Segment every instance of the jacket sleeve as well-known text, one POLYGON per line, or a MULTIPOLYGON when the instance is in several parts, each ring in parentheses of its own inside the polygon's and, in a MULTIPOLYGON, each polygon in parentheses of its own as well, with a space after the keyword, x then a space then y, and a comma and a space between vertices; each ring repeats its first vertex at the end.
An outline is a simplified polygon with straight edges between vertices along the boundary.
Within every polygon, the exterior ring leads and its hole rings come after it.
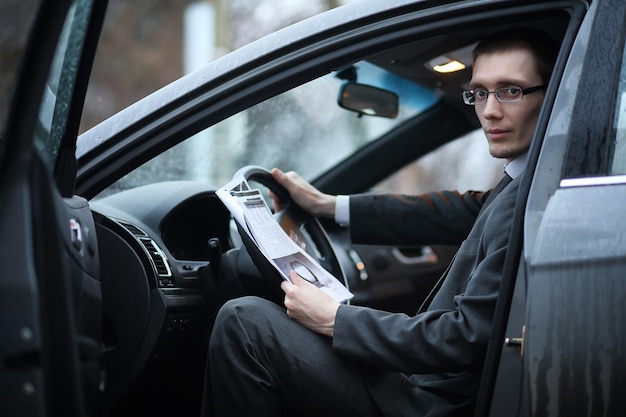
POLYGON ((453 191, 433 192, 415 196, 395 194, 384 194, 376 195, 368 194, 354 195, 350 197, 350 228, 351 238, 354 243, 375 244, 410 245, 437 244, 459 244, 469 233, 488 194, 489 193, 469 191, 463 194, 453 191))
POLYGON ((337 314, 333 339, 333 348, 337 353, 390 371, 410 373, 429 373, 458 372, 479 369, 482 365, 491 331, 493 314, 498 296, 509 237, 516 194, 516 187, 508 187, 510 192, 503 192, 481 215, 467 240, 462 245, 440 291, 427 311, 412 317, 402 314, 384 312, 364 307, 341 305, 337 314))

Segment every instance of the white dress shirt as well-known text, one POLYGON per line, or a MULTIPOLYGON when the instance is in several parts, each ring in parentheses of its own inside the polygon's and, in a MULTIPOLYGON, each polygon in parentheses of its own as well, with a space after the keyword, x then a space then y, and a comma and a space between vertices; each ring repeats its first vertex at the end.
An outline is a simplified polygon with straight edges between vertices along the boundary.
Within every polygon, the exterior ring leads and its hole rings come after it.
MULTIPOLYGON (((335 207, 335 221, 342 226, 349 226, 350 222, 350 200, 348 195, 337 195, 335 207)), ((526 166, 528 153, 526 152, 511 161, 505 165, 504 170, 513 180, 520 175, 524 170, 526 166)))

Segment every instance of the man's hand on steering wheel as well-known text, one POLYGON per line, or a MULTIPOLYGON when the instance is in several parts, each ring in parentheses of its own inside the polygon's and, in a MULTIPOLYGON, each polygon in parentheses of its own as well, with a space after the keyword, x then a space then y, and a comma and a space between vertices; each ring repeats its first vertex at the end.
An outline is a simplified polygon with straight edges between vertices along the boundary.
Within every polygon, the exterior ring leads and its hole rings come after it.
MULTIPOLYGON (((295 172, 291 171, 286 173, 277 168, 273 168, 271 172, 273 178, 287 190, 295 203, 310 214, 317 217, 322 217, 333 218, 335 214, 335 206, 336 196, 323 193, 314 187, 295 172)), ((269 192, 272 199, 275 211, 280 211, 283 206, 279 198, 273 192, 269 192)))
MULTIPOLYGON (((333 217, 336 197, 322 193, 294 172, 285 173, 275 168, 271 172, 259 166, 245 166, 235 173, 234 178, 243 178, 248 181, 262 185, 269 191, 276 211, 274 217, 290 238, 318 263, 342 283, 347 286, 344 270, 328 236, 317 216, 333 217)), ((238 225, 244 246, 261 277, 241 274, 243 285, 250 294, 266 298, 280 305, 285 302, 285 294, 276 282, 284 282, 275 266, 268 262, 266 256, 243 228, 238 225)), ((305 315, 301 315, 297 312, 302 304, 297 301, 302 290, 287 286, 292 296, 287 298, 295 302, 290 304, 295 315, 300 319, 304 319, 305 315)), ((323 310, 332 312, 321 321, 324 334, 332 334, 329 324, 333 321, 331 316, 336 308, 336 303, 323 310)), ((319 289, 314 286, 306 290, 319 289)))

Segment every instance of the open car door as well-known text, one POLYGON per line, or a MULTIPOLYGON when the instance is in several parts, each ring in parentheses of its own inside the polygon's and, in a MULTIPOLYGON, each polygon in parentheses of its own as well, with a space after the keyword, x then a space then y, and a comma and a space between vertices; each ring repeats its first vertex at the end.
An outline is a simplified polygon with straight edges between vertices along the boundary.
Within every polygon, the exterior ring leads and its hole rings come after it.
MULTIPOLYGON (((101 301, 98 271, 98 253, 90 210, 83 200, 73 196, 74 145, 88 76, 106 5, 98 0, 45 0, 40 2, 28 34, 28 40, 14 75, 10 105, 3 117, 0 145, 0 290, 0 416, 68 416, 97 415, 98 399, 102 389, 101 338, 101 301)), ((18 0, 9 0, 8 10, 27 10, 19 16, 32 16, 32 6, 18 0)))

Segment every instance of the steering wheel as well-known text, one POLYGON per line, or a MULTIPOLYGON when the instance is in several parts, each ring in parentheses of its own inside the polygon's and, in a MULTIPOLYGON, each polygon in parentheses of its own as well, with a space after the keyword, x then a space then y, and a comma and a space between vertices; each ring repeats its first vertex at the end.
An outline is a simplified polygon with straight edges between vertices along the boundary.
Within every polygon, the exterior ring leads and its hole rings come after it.
MULTIPOLYGON (((245 166, 235 173, 234 177, 244 178, 250 183, 258 183, 270 190, 278 197, 282 204, 282 209, 273 216, 289 237, 323 267, 342 283, 347 286, 347 280, 329 237, 318 219, 298 206, 285 188, 276 181, 267 169, 257 166, 245 166)), ((284 295, 279 285, 282 278, 271 263, 267 260, 258 247, 238 223, 238 228, 245 248, 262 276, 263 288, 258 284, 245 279, 244 286, 253 292, 278 303, 282 305, 284 295)))

